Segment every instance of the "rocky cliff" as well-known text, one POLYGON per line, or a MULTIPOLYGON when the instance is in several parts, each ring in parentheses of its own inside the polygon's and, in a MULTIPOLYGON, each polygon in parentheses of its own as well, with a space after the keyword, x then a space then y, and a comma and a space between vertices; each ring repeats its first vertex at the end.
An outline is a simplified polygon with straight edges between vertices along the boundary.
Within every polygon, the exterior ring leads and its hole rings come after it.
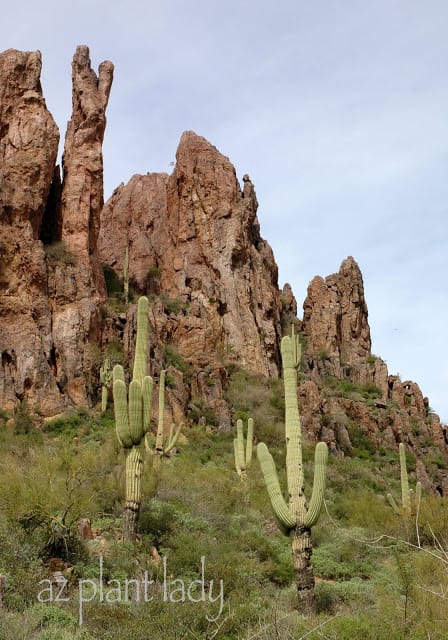
POLYGON ((231 162, 206 140, 191 131, 182 135, 176 156, 176 165, 172 175, 154 174, 133 177, 128 184, 118 187, 102 211, 99 250, 103 261, 123 279, 124 257, 128 250, 130 281, 136 291, 147 294, 152 302, 152 323, 157 343, 172 343, 193 371, 193 397, 199 397, 223 418, 228 414, 222 401, 222 385, 225 380, 224 361, 235 360, 242 367, 262 376, 279 375, 279 340, 282 334, 282 318, 288 307, 282 303, 277 281, 277 268, 270 245, 262 239, 256 214, 258 205, 253 184, 246 174, 241 188, 231 162))
MULTIPOLYGON (((66 135, 61 174, 56 164, 59 132, 42 96, 40 83, 41 53, 9 50, 0 55, 0 352, 0 404, 11 412, 20 400, 44 416, 54 415, 69 406, 92 405, 97 401, 99 367, 106 354, 114 360, 131 361, 135 335, 135 301, 141 293, 150 298, 151 373, 157 376, 162 366, 169 369, 168 405, 176 422, 187 417, 210 419, 210 410, 221 425, 230 426, 232 414, 225 400, 229 371, 237 366, 263 378, 280 375, 279 340, 293 321, 301 335, 303 351, 300 393, 304 425, 309 437, 326 439, 335 455, 394 447, 403 440, 421 457, 417 472, 426 480, 423 458, 433 456, 434 448, 446 457, 445 431, 416 384, 388 374, 386 363, 371 353, 371 339, 362 276, 354 258, 345 259, 338 273, 323 278, 317 275, 310 283, 301 321, 297 317, 297 305, 289 284, 279 290, 276 264, 270 247, 260 234, 254 185, 246 174, 240 185, 230 160, 193 131, 182 134, 173 173, 137 175, 118 187, 104 206, 102 148, 113 69, 111 62, 102 62, 97 73, 91 68, 88 47, 77 47, 72 63, 73 109, 66 135), (124 296, 124 281, 129 280, 129 305, 124 296)), ((439 473, 441 491, 447 488, 439 473)))
POLYGON ((2 408, 13 410, 18 400, 28 399, 30 403, 46 413, 59 410, 64 406, 51 366, 53 351, 51 305, 48 295, 46 258, 44 248, 39 238, 54 172, 60 132, 45 105, 40 84, 41 57, 39 52, 23 52, 9 50, 0 55, 0 284, 1 288, 0 329, 1 366, 0 371, 0 395, 2 408))
POLYGON ((439 471, 437 462, 434 458, 434 448, 446 457, 447 450, 446 429, 441 424, 438 416, 430 410, 428 398, 424 397, 418 385, 411 381, 403 381, 397 376, 389 375, 386 362, 371 353, 371 339, 362 276, 357 264, 351 256, 341 263, 340 270, 324 279, 318 276, 311 281, 303 307, 303 319, 299 324, 304 346, 301 381, 299 386, 305 430, 315 439, 324 439, 336 456, 351 453, 355 448, 359 454, 395 447, 398 442, 405 442, 421 459, 417 467, 418 478, 429 486, 426 467, 430 468, 433 477, 438 477, 439 489, 445 493, 448 488, 448 479, 439 471))
POLYGON ((70 404, 87 404, 92 394, 88 382, 92 369, 92 346, 101 340, 100 304, 106 296, 103 274, 96 249, 100 213, 103 203, 101 146, 105 124, 105 113, 112 77, 112 65, 108 62, 101 64, 98 78, 91 68, 87 47, 78 47, 73 60, 73 112, 67 131, 63 160, 63 179, 61 184, 59 168, 55 164, 58 150, 59 132, 42 96, 40 81, 41 63, 40 52, 7 51, 0 55, 0 161, 1 307, 0 345, 2 358, 0 373, 0 399, 4 409, 13 410, 18 401, 24 401, 44 415, 55 414, 70 404))

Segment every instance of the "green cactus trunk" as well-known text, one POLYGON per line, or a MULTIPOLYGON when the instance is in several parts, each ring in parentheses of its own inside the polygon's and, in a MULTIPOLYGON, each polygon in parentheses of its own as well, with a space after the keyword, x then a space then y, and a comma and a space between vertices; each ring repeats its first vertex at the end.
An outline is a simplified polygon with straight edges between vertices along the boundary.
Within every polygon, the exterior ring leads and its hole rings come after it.
POLYGON ((246 445, 244 442, 243 421, 240 419, 237 420, 237 437, 234 441, 234 457, 236 470, 241 480, 244 481, 247 479, 247 471, 251 465, 253 445, 254 423, 253 419, 249 417, 248 422, 246 445))
POLYGON ((101 406, 101 413, 105 413, 107 409, 108 397, 109 390, 108 387, 103 385, 102 387, 101 406))
POLYGON ((181 424, 176 428, 176 424, 171 424, 167 444, 164 443, 165 435, 164 419, 165 405, 165 392, 166 370, 160 371, 159 388, 158 415, 158 424, 154 449, 153 450, 147 437, 145 440, 145 446, 148 452, 152 457, 153 468, 156 475, 160 472, 162 457, 167 456, 175 446, 177 442, 183 425, 181 424))
POLYGON ((282 532, 289 536, 291 543, 293 565, 296 571, 296 579, 299 610, 304 611, 314 609, 315 602, 314 591, 314 578, 311 560, 312 552, 311 527, 316 524, 323 506, 328 452, 327 445, 323 442, 318 443, 315 450, 314 480, 311 498, 308 505, 304 491, 304 478, 302 456, 302 436, 297 397, 297 374, 296 369, 300 361, 300 345, 293 331, 291 337, 287 336, 282 339, 281 348, 285 394, 286 467, 288 490, 288 502, 284 500, 273 458, 265 444, 261 442, 257 448, 257 453, 276 520, 282 532))
POLYGON ((399 450, 400 473, 401 489, 401 505, 398 504, 390 493, 387 494, 387 498, 395 513, 402 518, 406 533, 407 540, 410 541, 416 536, 418 545, 420 545, 419 536, 419 528, 418 523, 421 499, 422 495, 422 486, 420 480, 416 484, 415 492, 410 488, 409 483, 406 461, 406 452, 404 443, 399 443, 399 450))
POLYGON ((143 468, 143 460, 137 447, 133 447, 127 457, 126 462, 126 500, 123 515, 122 537, 124 542, 135 542, 141 502, 141 479, 143 468))

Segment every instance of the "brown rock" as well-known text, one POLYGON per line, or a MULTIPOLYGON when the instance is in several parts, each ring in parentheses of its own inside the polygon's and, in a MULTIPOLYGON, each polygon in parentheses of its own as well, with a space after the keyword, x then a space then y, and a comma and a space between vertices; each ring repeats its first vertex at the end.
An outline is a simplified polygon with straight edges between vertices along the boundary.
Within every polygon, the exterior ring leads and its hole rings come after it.
POLYGON ((1 245, 0 272, 1 301, 0 306, 0 396, 3 409, 12 410, 18 400, 27 399, 31 406, 45 412, 61 409, 64 404, 51 371, 53 346, 51 334, 51 311, 47 293, 46 261, 43 246, 39 239, 42 222, 53 176, 59 137, 58 129, 45 104, 40 86, 41 52, 24 52, 9 50, 0 55, 0 241, 1 245))
POLYGON ((307 339, 308 353, 312 360, 317 361, 327 360, 327 372, 342 378, 344 367, 352 367, 365 362, 370 352, 371 345, 370 330, 367 319, 368 313, 365 300, 362 276, 358 266, 352 257, 348 257, 342 264, 338 273, 324 279, 317 275, 309 285, 307 298, 304 302, 303 332, 307 339))
MULTIPOLYGON (((205 365, 212 366, 211 378, 216 380, 216 387, 207 394, 219 414, 226 420, 222 391, 216 392, 223 362, 232 361, 253 372, 265 375, 277 375, 279 370, 279 339, 281 335, 282 304, 277 284, 277 269, 270 246, 261 238, 256 212, 258 204, 253 186, 248 176, 244 176, 242 191, 231 163, 203 138, 191 132, 182 135, 177 154, 177 162, 173 175, 153 174, 133 177, 126 186, 120 185, 102 211, 99 247, 102 261, 110 265, 122 278, 125 250, 129 246, 129 276, 138 291, 153 296, 163 295, 152 304, 150 318, 158 343, 169 342, 176 346, 182 356, 199 371, 205 365)), ((288 311, 296 302, 290 291, 288 311)), ((196 390, 205 389, 197 377, 196 390)))
POLYGON ((72 62, 73 99, 73 109, 66 135, 63 159, 63 178, 60 211, 61 240, 69 258, 52 268, 49 279, 50 294, 55 298, 52 330, 55 348, 55 374, 59 385, 76 405, 88 403, 89 390, 85 380, 96 363, 92 357, 95 345, 101 341, 101 329, 100 306, 106 295, 103 273, 97 250, 97 240, 100 222, 100 213, 103 206, 103 171, 102 144, 106 121, 105 114, 113 76, 113 64, 107 61, 100 64, 98 76, 91 68, 88 47, 78 46, 72 62))
MULTIPOLYGON (((350 257, 343 262, 338 273, 326 278, 315 277, 310 284, 305 302, 302 326, 306 347, 302 360, 307 380, 300 382, 303 423, 309 435, 314 439, 323 438, 335 455, 352 451, 351 437, 358 438, 360 429, 378 450, 397 447, 399 442, 407 443, 420 462, 420 471, 423 476, 425 453, 434 447, 448 457, 444 430, 437 415, 429 413, 429 401, 422 394, 417 384, 411 381, 402 382, 398 376, 389 376, 386 363, 370 353, 370 329, 361 273, 355 261, 350 257), (327 397, 326 404, 317 402, 319 397, 327 397), (313 388, 313 394, 304 391, 313 388)), ((444 487, 443 472, 435 482, 444 487)))

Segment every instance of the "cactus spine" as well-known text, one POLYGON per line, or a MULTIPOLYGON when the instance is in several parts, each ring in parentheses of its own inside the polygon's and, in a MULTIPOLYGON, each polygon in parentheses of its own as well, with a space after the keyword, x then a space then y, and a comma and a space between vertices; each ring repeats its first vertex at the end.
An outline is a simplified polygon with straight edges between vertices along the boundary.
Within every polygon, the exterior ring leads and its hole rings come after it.
POLYGON ((124 449, 129 450, 126 461, 126 501, 123 516, 123 541, 134 541, 136 533, 141 501, 141 481, 143 462, 140 452, 139 447, 150 425, 152 399, 153 381, 151 377, 146 375, 147 367, 148 311, 148 300, 145 296, 138 300, 136 350, 134 362, 133 378, 130 384, 128 394, 125 382, 124 371, 121 365, 116 365, 113 370, 113 391, 116 432, 119 443, 124 449))
POLYGON ((416 485, 415 496, 413 491, 409 486, 408 475, 407 471, 405 445, 400 442, 399 447, 400 473, 402 501, 401 507, 398 506, 391 494, 387 494, 387 498, 396 514, 408 517, 412 515, 417 515, 420 507, 422 486, 421 488, 421 482, 417 482, 416 485))
POLYGON ((252 418, 248 418, 248 423, 246 445, 244 443, 243 421, 241 419, 237 420, 237 437, 234 441, 235 468, 239 476, 244 481, 247 477, 247 469, 250 467, 252 459, 253 444, 254 422, 252 418))
POLYGON ((103 414, 106 411, 107 407, 109 389, 112 378, 112 372, 109 358, 106 358, 104 364, 100 368, 100 380, 102 387, 101 406, 101 410, 103 414))
POLYGON ((261 442, 257 448, 257 453, 274 513, 280 528, 291 540, 293 563, 296 570, 297 589, 299 608, 305 609, 314 607, 314 577, 311 562, 312 547, 311 538, 311 527, 315 525, 322 510, 326 479, 326 467, 328 455, 327 445, 323 442, 318 443, 315 450, 314 482, 311 499, 308 506, 304 491, 304 475, 302 457, 302 436, 297 397, 297 369, 301 355, 301 346, 293 330, 291 336, 285 336, 281 343, 281 349, 285 396, 286 467, 289 502, 285 502, 280 485, 274 461, 266 445, 261 442))
POLYGON ((155 467, 159 467, 162 457, 167 455, 173 449, 177 442, 180 432, 182 428, 182 424, 176 428, 174 423, 171 424, 167 443, 164 446, 164 420, 165 398, 165 390, 166 370, 160 371, 159 390, 158 415, 158 424, 156 436, 155 447, 153 451, 148 441, 148 437, 145 438, 145 444, 147 451, 154 455, 154 463, 155 467))

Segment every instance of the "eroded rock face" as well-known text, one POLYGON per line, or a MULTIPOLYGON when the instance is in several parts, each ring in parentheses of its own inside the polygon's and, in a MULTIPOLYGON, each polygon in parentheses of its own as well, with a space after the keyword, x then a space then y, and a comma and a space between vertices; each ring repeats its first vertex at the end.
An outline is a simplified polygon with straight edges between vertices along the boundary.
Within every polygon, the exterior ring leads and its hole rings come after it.
POLYGON ((333 375, 340 376, 344 366, 364 364, 370 352, 371 345, 370 330, 368 322, 368 312, 364 294, 362 275, 356 261, 349 256, 342 264, 338 273, 329 276, 324 279, 317 275, 308 286, 308 295, 304 302, 303 331, 307 341, 307 351, 314 360, 326 360, 328 370, 330 362, 333 375))
POLYGON ((88 377, 92 362, 91 347, 101 340, 100 305, 106 294, 102 270, 96 248, 100 214, 103 204, 102 142, 105 124, 105 112, 112 79, 112 65, 107 61, 100 66, 99 77, 91 70, 88 47, 78 47, 73 60, 73 113, 68 127, 63 162, 64 175, 62 185, 56 163, 59 135, 57 127, 45 104, 40 85, 41 53, 9 50, 0 55, 0 240, 1 246, 0 279, 2 287, 0 341, 2 360, 0 371, 0 396, 3 408, 12 410, 19 400, 27 400, 31 407, 46 415, 57 413, 71 402, 88 404, 88 377))
POLYGON ((52 373, 52 359, 51 310, 48 296, 45 252, 39 236, 54 171, 60 133, 45 104, 40 84, 41 52, 25 52, 9 50, 0 55, 0 286, 1 292, 0 315, 0 345, 1 355, 0 378, 0 396, 3 409, 12 410, 18 401, 26 399, 44 412, 62 408, 64 404, 52 373))
MULTIPOLYGON (((231 426, 231 411, 224 399, 230 365, 235 364, 256 374, 278 376, 280 367, 279 341, 293 322, 305 341, 299 392, 304 429, 312 440, 325 439, 336 456, 364 447, 363 436, 378 450, 404 442, 418 455, 417 473, 425 479, 434 450, 447 454, 447 434, 416 384, 388 374, 386 362, 371 355, 370 329, 361 273, 353 257, 345 259, 338 273, 311 281, 304 305, 303 322, 297 319, 297 305, 289 284, 279 291, 277 283, 277 267, 269 245, 260 237, 255 190, 247 175, 240 186, 230 161, 205 139, 189 131, 180 140, 174 173, 134 176, 127 185, 120 185, 103 208, 102 146, 113 67, 110 62, 101 63, 98 74, 92 70, 87 47, 78 47, 73 60, 73 110, 65 141, 62 181, 56 163, 59 133, 46 107, 40 87, 41 53, 9 50, 0 55, 0 405, 11 411, 19 400, 26 399, 31 408, 47 415, 58 413, 70 404, 87 404, 96 397, 96 372, 107 342, 122 341, 128 362, 132 363, 135 340, 135 303, 120 314, 101 306, 106 298, 102 261, 122 277, 125 254, 128 248, 130 281, 136 292, 150 297, 150 370, 156 379, 162 366, 169 370, 166 421, 182 422, 188 412, 196 419, 211 409, 222 426, 231 426)), ((446 480, 439 473, 440 491, 447 491, 446 480)))
POLYGON ((50 295, 53 300, 52 331, 55 350, 55 373, 59 386, 74 404, 87 403, 89 393, 86 377, 92 366, 92 349, 101 342, 101 323, 100 308, 106 297, 106 292, 103 273, 97 250, 97 243, 100 221, 100 213, 103 206, 103 168, 102 145, 106 121, 105 114, 113 77, 113 64, 107 61, 100 64, 98 76, 91 67, 88 47, 78 46, 72 64, 72 115, 67 128, 62 166, 63 172, 60 206, 58 211, 60 238, 66 258, 51 266, 49 272, 49 283, 50 295))
MULTIPOLYGON (((200 388, 201 367, 214 366, 212 377, 217 385, 221 377, 217 372, 224 359, 233 359, 250 371, 265 375, 279 375, 279 340, 281 333, 282 302, 277 283, 277 267, 270 247, 261 237, 256 213, 258 204, 253 186, 248 176, 244 176, 242 190, 231 162, 206 140, 191 131, 182 135, 177 154, 177 162, 173 175, 153 174, 133 177, 127 185, 120 185, 103 209, 99 242, 102 260, 122 276, 126 245, 129 250, 129 275, 139 292, 160 298, 166 303, 153 309, 153 324, 159 340, 173 343, 185 359, 199 370, 195 378, 200 388)), ((289 305, 296 303, 289 291, 289 305)))
MULTIPOLYGON (((420 476, 425 466, 425 459, 437 450, 447 456, 446 434, 438 416, 430 411, 428 399, 424 398, 417 384, 411 381, 402 381, 396 376, 389 375, 386 363, 372 354, 369 323, 361 272, 353 257, 343 261, 339 272, 325 278, 315 277, 309 285, 301 328, 305 345, 302 361, 304 378, 299 385, 299 389, 304 427, 313 439, 325 439, 334 454, 340 456, 371 445, 377 450, 393 448, 403 441, 420 459, 420 476)), ((437 477, 444 492, 448 489, 448 480, 435 469, 430 472, 437 477)))

